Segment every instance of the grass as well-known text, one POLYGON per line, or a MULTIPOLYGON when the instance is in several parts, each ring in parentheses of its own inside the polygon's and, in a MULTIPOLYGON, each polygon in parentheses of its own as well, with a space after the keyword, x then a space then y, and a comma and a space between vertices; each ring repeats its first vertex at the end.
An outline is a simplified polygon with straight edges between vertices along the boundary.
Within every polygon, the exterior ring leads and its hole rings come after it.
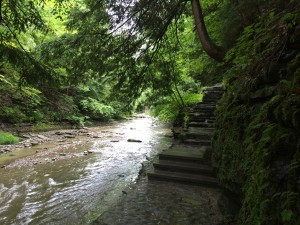
POLYGON ((12 134, 8 132, 6 132, 0 131, 0 145, 11 144, 12 144, 16 143, 20 141, 20 138, 15 136, 12 134))

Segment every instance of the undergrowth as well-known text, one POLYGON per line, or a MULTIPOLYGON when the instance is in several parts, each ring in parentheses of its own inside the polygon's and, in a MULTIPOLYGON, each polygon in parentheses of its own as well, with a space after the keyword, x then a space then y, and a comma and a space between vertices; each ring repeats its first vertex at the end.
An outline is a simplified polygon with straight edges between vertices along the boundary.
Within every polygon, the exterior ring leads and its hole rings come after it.
POLYGON ((0 131, 0 145, 3 145, 12 144, 16 143, 20 141, 20 138, 8 132, 0 131))

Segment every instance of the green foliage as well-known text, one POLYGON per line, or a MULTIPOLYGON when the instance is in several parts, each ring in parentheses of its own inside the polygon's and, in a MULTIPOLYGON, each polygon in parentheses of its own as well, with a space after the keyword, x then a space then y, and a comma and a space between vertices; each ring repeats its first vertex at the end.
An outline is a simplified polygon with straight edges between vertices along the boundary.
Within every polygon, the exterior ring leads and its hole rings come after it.
POLYGON ((6 132, 0 131, 0 145, 3 145, 12 144, 16 143, 20 141, 20 138, 8 132, 6 132))
POLYGON ((187 122, 189 118, 185 116, 185 110, 186 106, 199 102, 203 101, 202 100, 203 95, 201 94, 185 94, 182 96, 183 104, 180 104, 177 99, 171 96, 160 99, 160 101, 155 103, 151 108, 151 115, 157 117, 162 121, 170 121, 174 122, 176 120, 180 113, 184 113, 185 122, 187 122))
POLYGON ((93 117, 96 118, 109 118, 113 117, 115 113, 114 109, 110 106, 108 106, 99 102, 95 99, 88 97, 87 99, 83 99, 80 103, 83 109, 91 112, 93 117))
POLYGON ((90 118, 86 116, 76 115, 69 115, 71 116, 67 116, 66 118, 68 122, 70 122, 71 125, 75 128, 79 128, 84 126, 85 125, 86 119, 90 118))
POLYGON ((180 107, 176 101, 169 97, 163 99, 163 102, 151 108, 151 115, 157 117, 162 121, 175 121, 175 120, 179 114, 180 110, 180 107))
POLYGON ((225 187, 238 195, 242 206, 235 219, 237 224, 245 225, 256 224, 279 224, 290 225, 299 223, 299 187, 297 183, 299 179, 299 133, 299 88, 300 84, 298 71, 299 65, 299 38, 296 42, 296 37, 300 36, 294 31, 299 18, 299 12, 295 12, 292 8, 281 8, 281 2, 272 6, 271 10, 252 24, 246 27, 236 46, 227 55, 227 61, 228 69, 225 75, 226 94, 222 99, 218 107, 216 126, 216 132, 213 143, 214 147, 213 159, 219 170, 219 179, 225 187))

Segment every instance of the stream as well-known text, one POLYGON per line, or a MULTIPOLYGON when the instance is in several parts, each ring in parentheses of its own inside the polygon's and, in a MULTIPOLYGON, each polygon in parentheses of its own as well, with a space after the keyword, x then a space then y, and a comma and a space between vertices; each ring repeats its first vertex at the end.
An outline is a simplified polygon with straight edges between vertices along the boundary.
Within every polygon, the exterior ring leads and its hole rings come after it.
POLYGON ((89 224, 109 208, 113 206, 126 193, 124 190, 136 182, 143 163, 149 161, 159 152, 169 146, 172 140, 167 137, 171 129, 165 125, 156 125, 152 118, 146 116, 128 121, 90 128, 95 134, 110 134, 95 138, 77 137, 71 140, 62 141, 58 140, 48 141, 33 147, 21 149, 16 151, 28 152, 28 154, 11 162, 11 165, 18 165, 18 161, 35 160, 37 162, 29 166, 9 166, 0 169, 0 224, 4 225, 31 224, 89 224), (34 153, 44 151, 51 152, 52 147, 57 149, 51 155, 47 154, 34 155, 34 153), (52 157, 63 157, 72 153, 73 157, 66 157, 60 160, 56 160, 52 157), (136 139, 142 142, 128 142, 127 139, 136 139), (85 150, 93 153, 83 154, 85 150))

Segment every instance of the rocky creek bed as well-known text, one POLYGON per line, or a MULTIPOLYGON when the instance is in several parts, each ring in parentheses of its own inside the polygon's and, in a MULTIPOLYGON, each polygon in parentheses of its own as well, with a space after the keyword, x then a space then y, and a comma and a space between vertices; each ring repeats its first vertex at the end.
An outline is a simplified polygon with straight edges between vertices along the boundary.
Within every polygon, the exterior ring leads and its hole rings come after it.
POLYGON ((221 220, 221 215, 218 209, 217 201, 221 193, 217 190, 195 186, 156 181, 148 181, 146 174, 151 168, 152 162, 160 151, 169 147, 172 143, 170 126, 157 125, 153 119, 148 117, 142 117, 129 121, 113 124, 108 124, 96 127, 73 130, 64 130, 35 133, 22 133, 24 140, 16 145, 8 146, 1 146, 0 165, 0 223, 5 225, 22 224, 95 224, 107 225, 128 224, 134 225, 147 224, 183 225, 219 224, 221 220))

